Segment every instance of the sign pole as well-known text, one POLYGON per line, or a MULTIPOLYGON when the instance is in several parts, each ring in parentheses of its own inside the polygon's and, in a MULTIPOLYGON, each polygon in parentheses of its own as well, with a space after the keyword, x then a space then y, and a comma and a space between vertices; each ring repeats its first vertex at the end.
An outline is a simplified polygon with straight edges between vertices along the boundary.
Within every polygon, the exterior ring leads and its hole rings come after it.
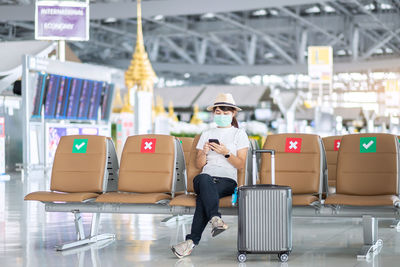
POLYGON ((58 43, 58 58, 61 62, 65 62, 66 55, 65 54, 65 47, 66 45, 65 40, 59 40, 58 43))

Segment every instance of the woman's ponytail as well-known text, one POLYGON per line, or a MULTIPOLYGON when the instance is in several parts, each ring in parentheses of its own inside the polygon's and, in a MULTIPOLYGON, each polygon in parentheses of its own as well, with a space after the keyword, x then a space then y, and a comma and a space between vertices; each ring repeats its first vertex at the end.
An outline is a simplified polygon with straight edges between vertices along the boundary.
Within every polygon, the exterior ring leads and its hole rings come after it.
POLYGON ((236 128, 239 128, 238 122, 236 118, 236 116, 233 116, 231 125, 236 128))

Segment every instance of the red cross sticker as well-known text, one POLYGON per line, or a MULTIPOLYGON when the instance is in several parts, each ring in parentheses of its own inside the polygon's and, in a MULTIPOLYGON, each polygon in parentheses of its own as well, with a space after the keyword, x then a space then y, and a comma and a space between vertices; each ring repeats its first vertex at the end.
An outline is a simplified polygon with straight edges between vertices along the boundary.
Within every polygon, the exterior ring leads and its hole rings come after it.
POLYGON ((153 139, 143 138, 141 144, 141 153, 155 153, 156 139, 153 139))
POLYGON ((339 139, 335 140, 334 141, 334 151, 339 151, 341 140, 339 139))
POLYGON ((301 151, 301 147, 302 139, 300 138, 286 138, 286 141, 285 152, 292 153, 300 153, 301 151))

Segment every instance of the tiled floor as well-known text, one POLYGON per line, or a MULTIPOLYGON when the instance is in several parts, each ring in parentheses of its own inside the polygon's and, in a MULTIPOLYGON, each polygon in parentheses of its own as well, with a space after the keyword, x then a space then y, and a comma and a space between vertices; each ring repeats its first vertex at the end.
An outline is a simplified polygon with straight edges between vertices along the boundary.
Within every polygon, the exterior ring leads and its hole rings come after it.
MULTIPOLYGON (((206 229, 202 241, 189 258, 177 260, 168 247, 177 239, 181 240, 183 229, 190 231, 190 223, 178 228, 176 221, 164 226, 159 223, 166 216, 152 215, 130 215, 106 214, 102 216, 100 232, 116 233, 116 240, 103 244, 98 244, 62 252, 58 252, 53 249, 54 245, 75 239, 75 231, 72 214, 60 213, 45 213, 43 204, 35 202, 25 203, 22 198, 26 193, 49 188, 49 179, 44 179, 42 173, 35 173, 22 179, 20 175, 13 175, 9 182, 0 182, 0 266, 25 266, 29 267, 62 266, 110 266, 114 267, 135 266, 330 266, 334 267, 357 266, 400 266, 400 233, 389 227, 391 221, 379 221, 379 237, 385 242, 381 253, 368 261, 357 261, 356 255, 362 244, 362 228, 361 221, 357 219, 303 219, 295 218, 293 222, 293 250, 288 263, 279 263, 275 255, 249 255, 245 264, 239 264, 236 259, 236 240, 237 228, 236 217, 225 217, 226 222, 230 225, 230 229, 215 238, 211 238, 210 229, 206 229)), ((84 214, 85 231, 89 231, 91 214, 84 214)))

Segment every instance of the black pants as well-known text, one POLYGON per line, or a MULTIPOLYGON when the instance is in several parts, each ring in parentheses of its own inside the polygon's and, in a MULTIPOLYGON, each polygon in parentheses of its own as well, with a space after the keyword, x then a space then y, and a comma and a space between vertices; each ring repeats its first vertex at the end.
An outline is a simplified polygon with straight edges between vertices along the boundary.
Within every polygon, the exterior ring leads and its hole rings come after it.
POLYGON ((196 207, 194 215, 190 234, 186 236, 186 240, 191 239, 196 246, 198 244, 201 238, 202 233, 210 219, 215 216, 221 217, 221 215, 218 211, 219 205, 219 199, 223 197, 228 196, 233 194, 237 184, 233 179, 227 178, 217 177, 213 177, 207 174, 199 174, 193 179, 194 190, 197 195, 196 200, 196 207))

